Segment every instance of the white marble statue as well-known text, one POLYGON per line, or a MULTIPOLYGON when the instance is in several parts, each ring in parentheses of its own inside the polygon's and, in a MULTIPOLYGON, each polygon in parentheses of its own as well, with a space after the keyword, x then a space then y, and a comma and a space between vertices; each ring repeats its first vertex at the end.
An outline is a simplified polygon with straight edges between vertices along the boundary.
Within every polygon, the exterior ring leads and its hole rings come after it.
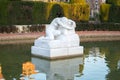
POLYGON ((79 35, 75 33, 75 31, 76 23, 73 21, 65 17, 59 17, 61 18, 56 18, 48 25, 46 25, 45 36, 39 37, 39 38, 35 40, 34 45, 31 49, 32 49, 31 51, 33 55, 39 55, 45 57, 52 58, 57 57, 64 56, 79 55, 83 53, 83 46, 80 46, 80 39, 79 35))
MULTIPOLYGON (((45 35, 44 39, 54 40, 58 39, 62 36, 64 35, 71 34, 75 33, 75 29, 76 25, 75 22, 65 17, 60 17, 62 18, 55 18, 47 28, 46 26, 46 32, 45 30, 46 33, 46 37, 45 35)), ((43 40, 43 37, 42 38, 43 40)))

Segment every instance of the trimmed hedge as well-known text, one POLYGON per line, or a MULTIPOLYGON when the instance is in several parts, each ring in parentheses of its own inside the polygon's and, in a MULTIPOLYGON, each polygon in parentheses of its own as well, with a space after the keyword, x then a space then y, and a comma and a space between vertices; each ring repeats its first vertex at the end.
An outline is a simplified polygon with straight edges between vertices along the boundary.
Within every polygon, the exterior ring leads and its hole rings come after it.
POLYGON ((78 22, 77 21, 76 26, 77 24, 76 31, 87 31, 85 30, 92 31, 94 30, 101 31, 99 30, 104 31, 120 31, 120 23, 82 23, 78 22))
POLYGON ((112 5, 110 8, 109 17, 108 21, 109 19, 109 23, 110 22, 120 23, 120 6, 116 6, 112 5))
POLYGON ((86 1, 84 0, 70 0, 70 3, 86 3, 86 1))
POLYGON ((108 21, 109 15, 110 6, 112 5, 109 4, 101 4, 100 7, 100 15, 101 21, 108 21))
POLYGON ((71 5, 69 4, 68 4, 63 3, 59 5, 63 8, 64 14, 63 12, 64 16, 66 16, 67 18, 71 18, 71 11, 72 13, 71 9, 71 5))
POLYGON ((2 25, 7 24, 7 20, 8 10, 7 10, 9 3, 10 2, 6 1, 2 0, 4 1, 0 1, 0 24, 2 25))
POLYGON ((106 0, 106 3, 111 4, 111 6, 109 12, 109 16, 108 20, 109 22, 113 22, 120 23, 120 0, 106 0))
MULTIPOLYGON (((78 31, 91 31, 95 30, 100 31, 120 31, 120 23, 84 23, 76 22, 76 26, 77 26, 75 30, 78 31)), ((23 34, 25 32, 40 32, 45 30, 45 25, 26 25, 26 27, 21 27, 23 28, 23 32, 22 30, 23 34)), ((12 26, 1 26, 0 29, 0 33, 12 33, 10 32, 14 33, 18 33, 19 31, 18 27, 12 26)))
POLYGON ((59 17, 63 17, 64 15, 64 11, 61 5, 59 4, 53 4, 53 7, 52 5, 51 9, 49 13, 48 22, 50 23, 54 18, 59 17))
POLYGON ((101 4, 100 8, 100 12, 101 16, 100 14, 101 20, 101 21, 106 22, 111 22, 120 23, 120 6, 113 5, 109 4, 101 4))
POLYGON ((72 10, 71 14, 71 18, 76 21, 88 21, 89 19, 90 9, 88 4, 71 4, 71 12, 72 10))
POLYGON ((27 24, 25 25, 30 24, 47 24, 51 22, 51 20, 52 20, 56 17, 61 16, 59 15, 64 16, 65 16, 76 21, 88 21, 89 19, 89 12, 90 12, 88 4, 76 4, 60 3, 52 3, 38 2, 34 2, 26 1, 28 2, 18 1, 7 1, 5 2, 1 2, 0 5, 0 25, 20 25, 27 24))
POLYGON ((109 4, 111 4, 115 5, 120 6, 120 0, 107 0, 105 1, 109 4))
POLYGON ((47 23, 47 16, 45 15, 48 15, 47 12, 49 9, 46 9, 49 7, 46 7, 50 5, 49 4, 42 2, 37 3, 39 2, 37 2, 32 3, 34 4, 33 9, 31 10, 33 10, 32 14, 33 18, 33 23, 31 24, 42 24, 47 23))
POLYGON ((31 2, 23 2, 13 1, 9 3, 8 12, 8 23, 9 25, 18 24, 16 25, 25 24, 32 24, 33 22, 33 18, 32 14, 33 16, 32 12, 33 8, 32 10, 33 6, 33 3, 31 2))

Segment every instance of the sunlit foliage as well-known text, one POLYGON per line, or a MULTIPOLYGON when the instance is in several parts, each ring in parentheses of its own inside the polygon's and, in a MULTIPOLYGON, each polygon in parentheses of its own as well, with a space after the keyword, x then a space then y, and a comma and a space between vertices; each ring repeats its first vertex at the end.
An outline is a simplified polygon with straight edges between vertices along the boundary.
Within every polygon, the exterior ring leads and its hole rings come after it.
POLYGON ((101 20, 104 21, 108 21, 109 16, 110 4, 101 4, 100 8, 101 20))

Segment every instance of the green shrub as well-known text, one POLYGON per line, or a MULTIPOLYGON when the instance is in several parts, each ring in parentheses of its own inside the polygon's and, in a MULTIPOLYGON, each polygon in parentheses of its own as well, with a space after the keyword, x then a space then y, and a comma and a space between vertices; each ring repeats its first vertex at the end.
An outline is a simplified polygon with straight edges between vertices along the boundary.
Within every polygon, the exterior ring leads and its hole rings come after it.
POLYGON ((88 4, 87 5, 86 0, 70 0, 71 4, 72 2, 70 10, 71 11, 70 14, 70 18, 76 21, 88 21, 89 20, 90 12, 90 8, 88 4))
POLYGON ((102 21, 108 21, 109 15, 110 4, 101 4, 100 9, 101 22, 102 21))
POLYGON ((61 13, 61 16, 63 16, 67 17, 76 21, 88 21, 89 19, 89 14, 90 10, 88 4, 81 3, 77 4, 60 3, 53 3, 37 2, 17 1, 5 1, 1 3, 0 4, 0 25, 13 25, 17 24, 15 25, 22 24, 20 25, 25 24, 46 24, 51 22, 51 19, 52 21, 55 17, 59 17, 58 16, 57 14, 61 13))
POLYGON ((110 22, 120 23, 120 6, 116 6, 112 5, 110 8, 109 17, 108 21, 109 19, 109 23, 110 22))
POLYGON ((49 15, 49 22, 51 22, 54 18, 59 17, 60 17, 64 16, 64 12, 62 7, 60 7, 62 6, 58 4, 54 4, 51 9, 49 15))
POLYGON ((71 18, 76 21, 88 21, 89 19, 90 9, 88 4, 72 4, 71 7, 71 11, 72 9, 71 16, 72 14, 71 18))
POLYGON ((115 5, 120 6, 120 0, 106 0, 107 3, 115 5))
POLYGON ((36 24, 42 24, 46 22, 47 21, 46 18, 46 9, 47 11, 46 7, 47 9, 47 4, 43 2, 34 2, 33 13, 33 23, 36 24))
POLYGON ((120 23, 120 6, 108 4, 102 4, 100 7, 101 21, 106 21, 111 22, 120 23))
POLYGON ((8 12, 8 24, 12 24, 10 25, 15 24, 32 24, 33 19, 32 18, 32 11, 33 3, 31 2, 23 2, 19 1, 21 2, 17 1, 11 1, 9 5, 8 12))
POLYGON ((83 23, 77 22, 76 24, 77 28, 76 26, 76 31, 87 31, 85 30, 90 31, 96 30, 99 31, 101 30, 102 31, 120 31, 120 24, 118 23, 106 23, 108 22, 102 23, 96 23, 98 24, 94 23, 83 23))
POLYGON ((71 5, 70 4, 62 3, 60 5, 63 9, 64 16, 68 17, 66 18, 72 18, 70 17, 71 15, 71 5))
POLYGON ((9 3, 8 1, 0 1, 0 25, 1 25, 7 24, 7 18, 8 12, 7 8, 9 3))
POLYGON ((70 3, 86 3, 86 1, 84 0, 70 0, 70 3))

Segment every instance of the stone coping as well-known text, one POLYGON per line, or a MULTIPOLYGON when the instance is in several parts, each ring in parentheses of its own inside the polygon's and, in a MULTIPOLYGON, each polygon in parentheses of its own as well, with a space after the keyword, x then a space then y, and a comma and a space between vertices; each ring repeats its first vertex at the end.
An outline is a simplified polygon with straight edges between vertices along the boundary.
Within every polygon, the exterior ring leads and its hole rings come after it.
MULTIPOLYGON (((78 33, 80 37, 80 41, 82 42, 97 41, 111 41, 116 40, 120 41, 120 31, 76 31, 77 35, 78 33)), ((0 44, 7 44, 22 43, 33 43, 34 41, 34 40, 43 35, 45 35, 45 33, 43 32, 34 32, 32 33, 9 33, 11 34, 3 33, 5 34, 1 33, 0 34, 0 44)))

